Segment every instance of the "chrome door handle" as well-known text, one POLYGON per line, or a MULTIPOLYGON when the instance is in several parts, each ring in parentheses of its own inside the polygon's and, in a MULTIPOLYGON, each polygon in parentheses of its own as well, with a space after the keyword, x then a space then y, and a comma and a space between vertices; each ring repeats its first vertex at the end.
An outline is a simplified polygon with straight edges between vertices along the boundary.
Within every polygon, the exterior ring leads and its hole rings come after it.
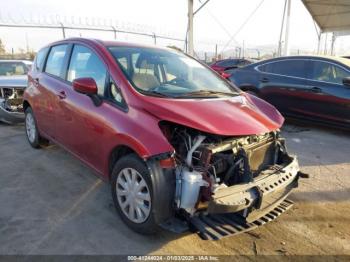
POLYGON ((322 89, 317 87, 311 87, 311 91, 315 93, 321 93, 322 91, 322 89))

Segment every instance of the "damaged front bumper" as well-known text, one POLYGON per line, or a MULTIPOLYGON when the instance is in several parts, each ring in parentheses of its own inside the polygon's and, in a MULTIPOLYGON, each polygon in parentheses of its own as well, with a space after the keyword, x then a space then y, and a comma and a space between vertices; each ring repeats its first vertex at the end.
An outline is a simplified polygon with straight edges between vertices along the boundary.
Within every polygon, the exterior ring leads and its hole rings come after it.
POLYGON ((296 157, 290 157, 289 163, 282 168, 273 167, 264 171, 255 181, 247 184, 236 185, 219 190, 214 194, 213 198, 205 212, 200 212, 196 215, 190 218, 189 225, 192 232, 197 233, 203 240, 217 240, 222 238, 247 232, 274 220, 283 213, 293 206, 293 202, 287 198, 293 188, 297 187, 299 177, 308 177, 300 172, 296 157))
POLYGON ((22 112, 10 111, 6 109, 5 104, 6 101, 4 99, 0 98, 0 121, 4 122, 9 124, 20 123, 24 121, 24 113, 22 112))
POLYGON ((289 156, 289 160, 285 166, 272 166, 268 169, 262 171, 260 175, 251 183, 241 184, 219 189, 215 191, 211 201, 209 202, 207 212, 210 213, 236 213, 240 211, 241 216, 245 218, 247 222, 253 221, 264 215, 281 203, 289 195, 293 188, 297 187, 299 175, 299 167, 297 159, 295 156, 289 156))
POLYGON ((3 122, 10 124, 14 124, 23 122, 25 117, 24 115, 23 108, 23 95, 24 87, 0 87, 0 121, 3 122))

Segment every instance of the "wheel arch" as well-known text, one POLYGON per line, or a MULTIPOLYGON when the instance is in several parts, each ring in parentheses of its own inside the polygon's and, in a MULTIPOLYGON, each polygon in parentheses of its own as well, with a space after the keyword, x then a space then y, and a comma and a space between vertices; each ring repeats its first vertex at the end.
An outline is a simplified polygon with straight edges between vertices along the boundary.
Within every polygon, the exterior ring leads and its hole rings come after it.
POLYGON ((255 85, 251 84, 243 84, 239 86, 240 89, 245 92, 249 91, 252 92, 256 93, 258 96, 260 93, 259 87, 258 89, 255 85))
POLYGON ((23 103, 23 109, 25 112, 27 108, 31 107, 30 103, 26 100, 24 100, 23 103))
POLYGON ((129 146, 124 144, 120 144, 120 145, 115 146, 112 150, 109 155, 108 162, 108 180, 109 178, 110 180, 113 169, 115 163, 121 158, 129 154, 134 154, 140 157, 141 158, 137 151, 133 149, 133 148, 129 146))

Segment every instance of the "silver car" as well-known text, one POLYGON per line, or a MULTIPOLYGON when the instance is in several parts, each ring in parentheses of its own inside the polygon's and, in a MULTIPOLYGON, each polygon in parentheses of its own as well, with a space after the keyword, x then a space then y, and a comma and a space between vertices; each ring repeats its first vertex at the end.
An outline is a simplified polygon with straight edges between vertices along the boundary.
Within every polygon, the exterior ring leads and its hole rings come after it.
POLYGON ((18 123, 24 121, 24 117, 22 101, 23 93, 27 85, 27 74, 31 67, 32 62, 23 60, 0 60, 0 121, 10 124, 18 123))

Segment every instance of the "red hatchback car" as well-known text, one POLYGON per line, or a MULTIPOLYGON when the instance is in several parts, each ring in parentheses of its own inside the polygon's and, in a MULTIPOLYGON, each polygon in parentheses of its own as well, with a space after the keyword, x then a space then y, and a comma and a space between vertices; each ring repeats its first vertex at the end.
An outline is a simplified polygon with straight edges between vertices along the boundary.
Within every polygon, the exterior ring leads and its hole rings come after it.
POLYGON ((190 228, 205 239, 217 239, 251 229, 275 218, 293 204, 286 198, 297 183, 300 173, 296 157, 288 154, 279 131, 284 119, 275 108, 257 97, 248 95, 220 77, 207 67, 194 59, 178 51, 116 42, 106 42, 90 39, 74 38, 53 43, 41 49, 38 53, 29 76, 29 82, 24 94, 25 124, 28 142, 35 148, 43 147, 50 141, 63 147, 89 166, 103 179, 110 182, 114 204, 123 221, 135 231, 147 234, 156 232, 161 227, 179 232, 190 228))

